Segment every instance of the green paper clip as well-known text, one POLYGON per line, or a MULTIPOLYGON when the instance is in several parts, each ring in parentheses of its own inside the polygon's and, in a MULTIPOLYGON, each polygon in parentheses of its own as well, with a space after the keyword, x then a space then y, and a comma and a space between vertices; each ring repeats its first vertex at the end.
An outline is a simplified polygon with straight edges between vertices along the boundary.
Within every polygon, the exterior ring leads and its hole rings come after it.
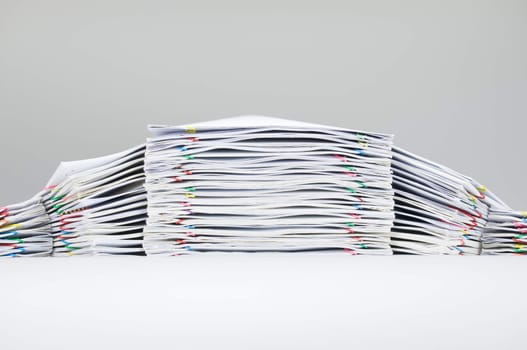
POLYGON ((60 200, 66 196, 64 195, 58 195, 60 196, 55 196, 51 198, 51 201, 56 201, 60 200))

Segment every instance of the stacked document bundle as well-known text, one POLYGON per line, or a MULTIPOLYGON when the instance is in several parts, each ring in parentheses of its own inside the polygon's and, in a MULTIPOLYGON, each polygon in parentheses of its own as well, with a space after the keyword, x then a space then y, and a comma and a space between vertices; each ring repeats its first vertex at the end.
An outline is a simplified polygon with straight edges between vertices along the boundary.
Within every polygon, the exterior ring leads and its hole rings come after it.
POLYGON ((523 211, 516 211, 503 207, 501 208, 492 208, 489 214, 488 223, 484 231, 483 240, 483 247, 482 254, 489 255, 504 254, 527 255, 527 212, 523 211))
POLYGON ((144 144, 119 153, 94 159, 61 163, 47 186, 48 192, 44 199, 51 221, 53 237, 53 256, 123 254, 145 254, 142 245, 143 230, 146 220, 146 193, 144 189, 144 144))
POLYGON ((394 218, 392 180, 390 168, 392 137, 388 135, 362 132, 272 118, 246 116, 180 127, 151 126, 154 137, 148 139, 145 160, 146 186, 148 197, 148 218, 145 230, 145 250, 147 254, 176 255, 195 252, 324 251, 337 250, 355 254, 391 254, 389 243, 391 226, 394 218))
POLYGON ((52 242, 50 220, 42 201, 41 192, 31 199, 24 202, 0 208, 0 256, 48 256, 52 250, 52 242))
POLYGON ((489 206, 498 201, 487 189, 469 178, 450 169, 410 153, 400 148, 394 148, 392 168, 394 172, 395 208, 396 217, 392 234, 392 247, 395 253, 424 254, 479 254, 481 249, 481 235, 487 221, 489 206))

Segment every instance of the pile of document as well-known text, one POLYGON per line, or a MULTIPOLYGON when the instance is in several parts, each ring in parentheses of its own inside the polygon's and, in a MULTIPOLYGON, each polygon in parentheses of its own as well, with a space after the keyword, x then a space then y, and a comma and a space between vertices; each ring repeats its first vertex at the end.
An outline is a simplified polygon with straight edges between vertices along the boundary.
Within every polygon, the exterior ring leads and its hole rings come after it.
POLYGON ((527 254, 527 212, 514 211, 496 196, 471 178, 392 145, 393 136, 260 116, 244 116, 181 126, 149 126, 153 135, 143 144, 115 154, 87 160, 62 162, 44 189, 28 201, 0 208, 0 256, 61 256, 125 254, 144 255, 177 255, 210 252, 344 252, 350 254, 527 254))
POLYGON ((394 148, 392 168, 394 172, 395 208, 396 216, 392 234, 392 247, 394 252, 414 254, 479 254, 481 249, 481 235, 487 221, 489 206, 497 200, 485 188, 469 178, 450 169, 415 155, 400 148, 394 148))
POLYGON ((146 220, 146 193, 144 189, 144 144, 122 152, 99 158, 61 163, 46 187, 47 191, 44 200, 51 222, 51 231, 53 235, 53 256, 124 254, 145 254, 142 246, 143 230, 146 220))
POLYGON ((52 250, 52 242, 50 221, 42 201, 41 192, 31 199, 21 203, 6 206, 0 209, 0 256, 48 256, 52 250))
POLYGON ((492 209, 489 214, 488 223, 484 231, 483 238, 483 247, 482 254, 489 255, 504 254, 527 255, 527 212, 523 211, 515 211, 504 207, 497 209, 492 209))
POLYGON ((265 117, 245 116, 179 127, 161 126, 150 126, 153 137, 148 139, 145 160, 146 184, 148 199, 148 214, 144 246, 147 254, 176 255, 198 252, 323 251, 341 251, 353 254, 391 254, 389 243, 394 214, 392 179, 390 167, 392 136, 265 117))

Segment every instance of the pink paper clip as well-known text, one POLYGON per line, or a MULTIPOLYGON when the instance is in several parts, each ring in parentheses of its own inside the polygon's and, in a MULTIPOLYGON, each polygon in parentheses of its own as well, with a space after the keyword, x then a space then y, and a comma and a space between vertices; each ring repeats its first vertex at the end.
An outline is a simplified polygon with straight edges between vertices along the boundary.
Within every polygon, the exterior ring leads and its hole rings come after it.
POLYGON ((344 251, 352 255, 357 255, 359 254, 352 249, 348 248, 344 248, 344 251))
POLYGON ((335 157, 343 162, 347 162, 348 161, 346 156, 338 154, 334 154, 335 157))
POLYGON ((519 221, 513 223, 515 227, 515 228, 519 229, 523 228, 527 228, 527 225, 522 222, 517 222, 519 221))

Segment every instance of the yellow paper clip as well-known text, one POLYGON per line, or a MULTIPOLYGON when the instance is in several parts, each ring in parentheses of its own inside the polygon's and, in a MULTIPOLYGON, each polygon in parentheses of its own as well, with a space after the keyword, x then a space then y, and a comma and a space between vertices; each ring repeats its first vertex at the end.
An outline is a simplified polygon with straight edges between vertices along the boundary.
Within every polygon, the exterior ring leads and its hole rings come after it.
POLYGON ((21 227, 21 224, 15 223, 17 224, 13 224, 3 227, 1 228, 8 231, 9 231, 17 229, 21 227))
POLYGON ((189 126, 185 128, 186 132, 192 134, 196 133, 197 129, 196 128, 192 126, 189 126))
POLYGON ((476 188, 479 190, 479 191, 484 193, 488 191, 487 187, 483 185, 476 188))

